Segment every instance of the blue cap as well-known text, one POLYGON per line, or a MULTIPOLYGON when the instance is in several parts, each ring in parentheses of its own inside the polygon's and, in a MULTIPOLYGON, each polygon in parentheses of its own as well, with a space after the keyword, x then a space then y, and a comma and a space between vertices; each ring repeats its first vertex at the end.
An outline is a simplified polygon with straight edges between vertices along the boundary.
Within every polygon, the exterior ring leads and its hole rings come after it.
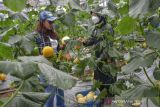
POLYGON ((48 11, 42 11, 40 14, 39 19, 40 17, 40 21, 48 20, 49 21, 53 21, 57 19, 57 17, 54 17, 52 13, 48 11))

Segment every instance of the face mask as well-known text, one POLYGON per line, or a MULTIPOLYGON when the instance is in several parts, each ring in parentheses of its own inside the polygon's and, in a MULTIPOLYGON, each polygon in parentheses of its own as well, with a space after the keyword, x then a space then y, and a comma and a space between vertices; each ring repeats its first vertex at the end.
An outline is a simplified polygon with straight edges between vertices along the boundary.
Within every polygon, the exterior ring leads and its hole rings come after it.
POLYGON ((98 23, 99 21, 99 17, 95 16, 92 16, 92 20, 94 24, 98 23))

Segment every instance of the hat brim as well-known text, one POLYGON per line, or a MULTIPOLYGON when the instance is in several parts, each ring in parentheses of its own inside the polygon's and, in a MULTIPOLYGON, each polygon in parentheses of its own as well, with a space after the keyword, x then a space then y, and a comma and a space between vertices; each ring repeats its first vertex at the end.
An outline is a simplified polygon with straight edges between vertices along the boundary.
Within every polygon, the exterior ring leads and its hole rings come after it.
POLYGON ((49 21, 53 21, 57 19, 57 17, 51 17, 46 19, 49 21))

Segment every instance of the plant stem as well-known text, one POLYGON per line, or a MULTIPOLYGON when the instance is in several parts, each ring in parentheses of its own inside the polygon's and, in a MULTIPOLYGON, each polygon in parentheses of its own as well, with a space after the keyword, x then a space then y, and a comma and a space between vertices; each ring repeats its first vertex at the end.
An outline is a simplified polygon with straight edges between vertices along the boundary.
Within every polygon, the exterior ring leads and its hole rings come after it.
POLYGON ((10 97, 8 101, 4 103, 1 107, 6 107, 13 99, 18 93, 23 86, 24 84, 24 80, 23 80, 18 88, 14 94, 10 97))
POLYGON ((145 35, 144 30, 140 22, 139 23, 139 24, 142 35, 145 35))
POLYGON ((147 78, 154 87, 155 85, 148 75, 146 70, 143 66, 143 70, 147 78))
POLYGON ((148 96, 146 99, 146 103, 147 107, 149 107, 148 102, 148 96))

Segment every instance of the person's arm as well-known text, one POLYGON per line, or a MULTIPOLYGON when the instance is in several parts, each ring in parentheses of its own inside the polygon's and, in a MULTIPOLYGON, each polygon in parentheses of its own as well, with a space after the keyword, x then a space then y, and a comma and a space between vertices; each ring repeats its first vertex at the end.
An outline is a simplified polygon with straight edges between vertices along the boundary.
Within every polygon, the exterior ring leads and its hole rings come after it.
POLYGON ((85 41, 83 43, 84 46, 91 46, 97 44, 99 42, 96 38, 92 37, 90 38, 89 38, 85 41))
POLYGON ((97 33, 96 35, 96 30, 95 28, 92 32, 91 37, 90 37, 83 42, 83 45, 86 46, 90 46, 98 44, 100 41, 101 40, 96 37, 97 33))

